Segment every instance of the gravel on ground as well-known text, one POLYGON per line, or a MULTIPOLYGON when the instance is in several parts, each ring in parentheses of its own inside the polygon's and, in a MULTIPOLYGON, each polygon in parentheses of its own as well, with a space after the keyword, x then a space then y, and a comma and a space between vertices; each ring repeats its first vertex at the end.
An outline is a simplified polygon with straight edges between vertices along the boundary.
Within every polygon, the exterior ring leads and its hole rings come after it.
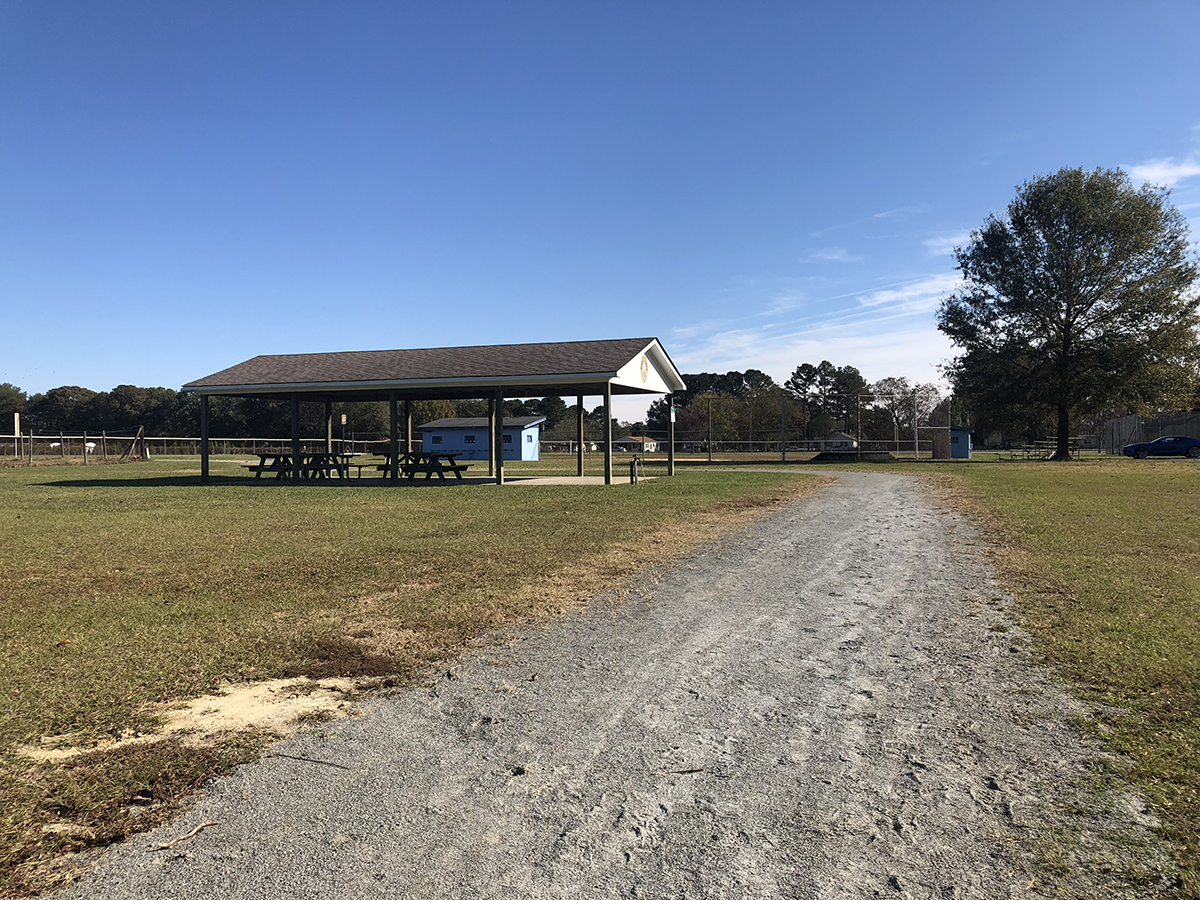
POLYGON ((876 472, 842 474, 828 489, 645 579, 634 592, 597 601, 554 622, 495 636, 428 683, 365 703, 363 716, 314 727, 216 784, 178 822, 110 851, 64 898, 568 898, 996 898, 1038 896, 1153 896, 1170 878, 1156 874, 1124 889, 1120 847, 1138 847, 1139 866, 1155 873, 1167 866, 1154 842, 1153 820, 1132 793, 1100 802, 1083 787, 1089 761, 1097 756, 1068 722, 1085 712, 1038 669, 969 519, 938 506, 915 478, 876 472))

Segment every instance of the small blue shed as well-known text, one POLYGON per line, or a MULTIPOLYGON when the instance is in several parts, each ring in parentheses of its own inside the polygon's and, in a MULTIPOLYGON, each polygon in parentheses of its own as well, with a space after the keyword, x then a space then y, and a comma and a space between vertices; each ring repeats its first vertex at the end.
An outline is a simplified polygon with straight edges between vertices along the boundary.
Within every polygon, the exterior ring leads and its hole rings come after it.
MULTIPOLYGON (((442 418, 417 427, 422 433, 422 448, 424 452, 461 453, 466 460, 486 460, 490 458, 490 451, 488 435, 488 419, 484 417, 470 418, 442 418)), ((539 425, 546 420, 544 416, 506 417, 503 426, 504 460, 539 460, 539 425)))
POLYGON ((950 426, 950 455, 952 459, 970 459, 972 447, 970 430, 962 427, 950 426))

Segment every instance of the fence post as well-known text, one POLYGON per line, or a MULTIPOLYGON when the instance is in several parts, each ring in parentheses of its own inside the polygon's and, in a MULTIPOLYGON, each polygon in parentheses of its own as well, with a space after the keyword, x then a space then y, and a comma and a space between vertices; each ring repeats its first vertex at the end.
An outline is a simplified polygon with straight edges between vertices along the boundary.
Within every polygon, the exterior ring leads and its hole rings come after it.
POLYGON ((88 463, 87 433, 85 429, 83 432, 82 442, 83 458, 84 465, 88 463))

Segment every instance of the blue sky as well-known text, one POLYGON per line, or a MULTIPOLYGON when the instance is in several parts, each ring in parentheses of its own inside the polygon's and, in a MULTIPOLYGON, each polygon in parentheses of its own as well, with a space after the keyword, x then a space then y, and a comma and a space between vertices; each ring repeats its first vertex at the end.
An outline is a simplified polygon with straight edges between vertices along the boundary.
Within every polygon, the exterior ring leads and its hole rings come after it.
POLYGON ((1116 167, 1174 188, 1172 198, 1200 233, 1200 2, 751 2, 73 3, 8 1, 0 8, 0 378, 33 392, 68 383, 103 391, 121 383, 176 386, 257 354, 658 335, 683 371, 761 368, 780 380, 805 361, 856 365, 870 381, 894 374, 930 382, 952 350, 933 327, 937 299, 956 282, 951 247, 1012 199, 1017 184, 1065 166, 1116 167))

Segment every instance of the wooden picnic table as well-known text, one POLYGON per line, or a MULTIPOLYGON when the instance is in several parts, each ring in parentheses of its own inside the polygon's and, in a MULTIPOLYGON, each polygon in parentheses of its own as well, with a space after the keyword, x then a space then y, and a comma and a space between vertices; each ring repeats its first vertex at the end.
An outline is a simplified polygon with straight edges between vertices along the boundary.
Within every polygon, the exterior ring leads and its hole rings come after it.
MULTIPOLYGON (((335 474, 344 479, 349 477, 349 461, 353 453, 302 453, 300 459, 300 480, 317 480, 331 478, 335 474)), ((257 454, 260 460, 258 464, 247 463, 242 466, 256 473, 254 478, 259 479, 264 472, 274 473, 276 478, 289 479, 293 477, 294 469, 292 454, 288 452, 268 452, 257 454)))
MULTIPOLYGON (((463 454, 457 453, 434 452, 430 453, 418 451, 414 452, 400 452, 398 459, 398 469, 405 479, 411 482, 419 472, 423 472, 427 481, 436 474, 440 480, 445 480, 447 472, 453 473, 458 480, 462 480, 462 474, 470 467, 466 464, 459 464, 455 460, 463 454)), ((386 474, 390 472, 390 453, 384 453, 385 462, 377 468, 386 474)))

